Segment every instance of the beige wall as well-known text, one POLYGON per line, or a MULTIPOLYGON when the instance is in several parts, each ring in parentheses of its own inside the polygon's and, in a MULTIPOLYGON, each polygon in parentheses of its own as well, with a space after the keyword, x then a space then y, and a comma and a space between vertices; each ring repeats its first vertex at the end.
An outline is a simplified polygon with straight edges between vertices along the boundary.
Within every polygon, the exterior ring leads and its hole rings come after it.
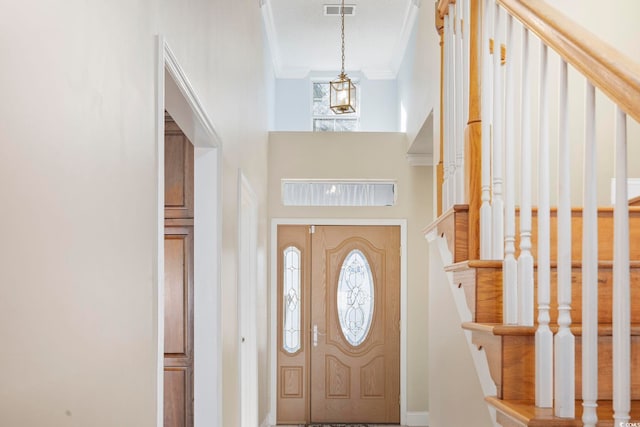
MULTIPOLYGON (((236 169, 243 168, 260 202, 259 249, 264 260, 266 241, 266 173, 267 121, 260 10, 257 2, 209 0, 113 0, 108 2, 69 0, 11 2, 0 0, 0 9, 6 20, 0 28, 0 50, 3 54, 0 82, 3 100, 0 105, 0 197, 2 201, 0 291, 0 377, 0 426, 35 426, 150 427, 156 425, 156 335, 154 294, 155 184, 156 33, 164 34, 222 139, 224 155, 223 264, 222 281, 224 379, 224 427, 237 425, 236 324, 236 169)), ((268 395, 262 391, 260 419, 266 415, 268 395)), ((261 384, 266 384, 266 374, 261 373, 261 384)))
POLYGON ((408 381, 408 411, 419 412, 428 410, 427 347, 426 327, 427 323, 427 245, 421 231, 431 220, 432 180, 430 167, 410 167, 405 158, 407 147, 406 135, 399 133, 335 133, 271 132, 269 140, 269 218, 407 218, 408 246, 408 361, 407 365, 408 381), (280 184, 282 178, 363 179, 397 179, 397 204, 392 207, 371 207, 365 208, 343 207, 286 207, 281 204, 280 184))

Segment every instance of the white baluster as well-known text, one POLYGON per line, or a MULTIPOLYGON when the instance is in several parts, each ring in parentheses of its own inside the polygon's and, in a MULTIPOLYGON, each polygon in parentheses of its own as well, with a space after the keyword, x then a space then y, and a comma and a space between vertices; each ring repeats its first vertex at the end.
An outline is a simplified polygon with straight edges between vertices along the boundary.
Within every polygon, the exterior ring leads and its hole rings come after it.
POLYGON ((521 191, 520 214, 520 254, 518 258, 518 293, 520 302, 518 311, 520 325, 533 326, 534 322, 534 280, 531 235, 532 223, 531 212, 532 164, 531 131, 531 96, 529 72, 529 45, 530 35, 528 30, 523 26, 522 41, 522 80, 521 84, 522 92, 522 105, 521 112, 522 116, 521 135, 521 191))
POLYGON ((464 116, 464 99, 463 66, 464 62, 463 58, 462 21, 462 1, 456 1, 455 6, 455 53, 455 94, 456 150, 456 182, 455 197, 456 203, 464 203, 465 199, 464 194, 465 190, 464 163, 464 131, 465 127, 464 116))
POLYGON ((555 416, 566 418, 575 418, 575 339, 570 329, 571 321, 571 270, 572 266, 571 251, 571 200, 570 196, 571 176, 571 163, 568 116, 568 76, 567 63, 561 59, 560 66, 559 129, 558 150, 558 213, 557 232, 558 238, 557 283, 558 305, 558 331, 555 337, 555 373, 555 416))
POLYGON ((537 271, 538 307, 538 326, 535 337, 536 349, 536 407, 552 408, 553 404, 553 335, 549 327, 550 319, 550 213, 549 190, 549 127, 548 109, 549 101, 548 68, 548 48, 542 42, 541 46, 540 69, 540 88, 539 125, 540 131, 538 170, 538 243, 538 267, 537 271))
POLYGON ((513 18, 509 13, 507 17, 506 36, 506 51, 510 56, 506 58, 505 121, 505 141, 504 139, 506 172, 504 181, 505 195, 505 230, 503 272, 503 323, 508 324, 518 324, 518 303, 517 262, 515 258, 515 149, 515 117, 513 56, 513 18))
POLYGON ((615 426, 624 425, 630 420, 630 273, 629 250, 629 217, 627 181, 627 138, 626 115, 618 106, 616 112, 616 148, 615 161, 616 179, 614 217, 614 259, 613 276, 614 280, 613 301, 613 400, 615 426))
POLYGON ((469 116, 469 104, 470 72, 470 35, 471 37, 470 28, 470 0, 462 0, 463 20, 462 32, 463 40, 463 77, 464 87, 463 94, 464 98, 463 109, 464 116, 463 121, 465 125, 468 124, 469 116))
POLYGON ((456 177, 457 179, 456 166, 457 136, 457 127, 455 111, 456 88, 455 85, 455 71, 456 67, 455 60, 455 52, 456 48, 455 41, 455 35, 454 6, 449 3, 447 18, 449 22, 449 36, 447 42, 450 48, 449 55, 449 77, 448 81, 449 89, 449 119, 450 137, 449 144, 450 148, 449 167, 449 199, 451 207, 457 202, 455 196, 457 186, 456 177))
POLYGON ((494 0, 485 0, 483 10, 482 41, 482 59, 481 108, 482 119, 481 128, 482 132, 481 163, 481 199, 482 201, 480 213, 480 259, 488 259, 492 258, 492 247, 491 243, 492 233, 491 229, 492 223, 492 217, 490 200, 491 194, 491 134, 492 108, 490 107, 492 98, 492 88, 491 86, 493 79, 491 75, 492 68, 491 63, 490 42, 491 34, 490 35, 492 13, 491 6, 494 0))
POLYGON ((586 86, 585 119, 585 141, 583 195, 583 232, 582 255, 582 381, 583 411, 582 420, 585 427, 595 427, 598 419, 596 411, 597 405, 598 380, 597 376, 598 372, 598 236, 597 187, 597 147, 595 141, 595 87, 587 81, 586 86))
POLYGON ((442 79, 444 87, 443 100, 443 120, 444 124, 443 171, 443 187, 442 191, 443 207, 443 211, 449 210, 450 206, 449 190, 450 182, 450 147, 451 143, 450 120, 449 108, 450 100, 449 81, 450 71, 450 65, 449 60, 450 54, 449 33, 450 29, 448 16, 444 16, 444 31, 443 35, 444 45, 444 67, 442 79))
POLYGON ((503 259, 504 245, 504 206, 502 189, 503 181, 503 140, 504 130, 503 91, 501 63, 501 43, 503 39, 502 32, 502 9, 497 3, 495 7, 494 44, 494 90, 493 103, 494 107, 493 120, 493 159, 492 163, 493 171, 493 186, 492 209, 493 218, 492 225, 492 229, 493 233, 492 242, 493 247, 492 254, 493 259, 503 259))

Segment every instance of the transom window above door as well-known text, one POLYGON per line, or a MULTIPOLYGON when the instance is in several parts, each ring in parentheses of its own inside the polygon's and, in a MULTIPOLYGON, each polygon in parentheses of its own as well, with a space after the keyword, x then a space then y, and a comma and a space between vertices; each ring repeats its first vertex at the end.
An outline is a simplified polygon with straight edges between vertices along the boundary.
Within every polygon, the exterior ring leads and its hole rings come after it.
MULTIPOLYGON (((329 81, 316 81, 312 83, 312 113, 313 131, 359 131, 360 119, 359 114, 360 108, 356 108, 356 113, 350 113, 337 115, 330 109, 329 90, 329 81)), ((360 100, 360 87, 358 82, 354 82, 356 87, 357 95, 356 99, 360 100)))

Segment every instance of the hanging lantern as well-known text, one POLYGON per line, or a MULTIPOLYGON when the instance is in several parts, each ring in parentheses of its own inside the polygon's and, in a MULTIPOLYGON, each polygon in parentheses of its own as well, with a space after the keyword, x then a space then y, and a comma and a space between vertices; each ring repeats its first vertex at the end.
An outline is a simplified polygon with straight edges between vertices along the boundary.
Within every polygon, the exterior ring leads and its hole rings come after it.
POLYGON ((341 73, 336 80, 330 81, 330 109, 336 114, 355 113, 356 97, 356 88, 352 81, 348 78, 346 74, 341 73))
POLYGON ((337 79, 330 82, 330 109, 336 114, 355 113, 356 97, 356 90, 355 86, 345 73, 345 52, 344 19, 344 0, 342 0, 341 13, 341 49, 342 57, 341 72, 337 79))

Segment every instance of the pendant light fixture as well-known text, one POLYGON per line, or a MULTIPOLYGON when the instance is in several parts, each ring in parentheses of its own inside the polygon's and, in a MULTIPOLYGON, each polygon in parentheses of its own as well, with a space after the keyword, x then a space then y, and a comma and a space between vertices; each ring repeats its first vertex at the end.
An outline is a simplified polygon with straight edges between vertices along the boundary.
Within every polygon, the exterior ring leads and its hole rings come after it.
POLYGON ((344 23, 344 0, 342 0, 341 13, 341 48, 342 58, 341 72, 337 79, 330 82, 330 109, 336 114, 355 113, 356 97, 356 89, 352 81, 347 76, 345 73, 345 46, 344 23))

